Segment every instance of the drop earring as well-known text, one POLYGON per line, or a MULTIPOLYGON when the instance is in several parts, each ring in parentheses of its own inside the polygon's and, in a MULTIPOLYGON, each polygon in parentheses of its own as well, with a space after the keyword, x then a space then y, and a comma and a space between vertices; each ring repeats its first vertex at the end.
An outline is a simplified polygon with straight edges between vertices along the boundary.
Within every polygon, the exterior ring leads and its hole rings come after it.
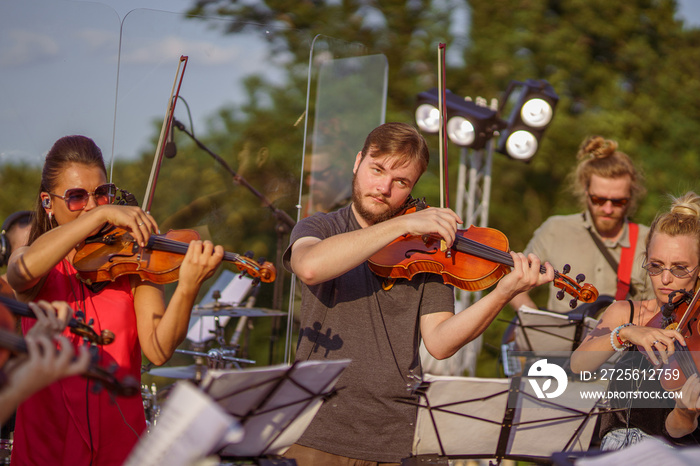
POLYGON ((53 214, 54 213, 50 212, 48 214, 49 224, 51 228, 53 226, 52 222, 53 218, 53 214))

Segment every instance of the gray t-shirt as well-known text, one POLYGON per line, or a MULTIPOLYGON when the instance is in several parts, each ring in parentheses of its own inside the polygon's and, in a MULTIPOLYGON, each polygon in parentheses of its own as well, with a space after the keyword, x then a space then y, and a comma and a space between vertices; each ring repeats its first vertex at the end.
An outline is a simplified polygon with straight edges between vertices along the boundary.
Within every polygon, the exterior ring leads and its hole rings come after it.
MULTIPOLYGON (((383 279, 377 276, 364 263, 339 277, 315 286, 302 285, 302 303, 300 329, 296 360, 325 360, 348 359, 353 360, 336 384, 337 394, 325 402, 298 443, 337 455, 377 462, 397 462, 410 455, 415 426, 417 399, 411 395, 411 388, 420 380, 421 372, 419 352, 420 335, 419 328, 420 316, 436 312, 454 312, 454 295, 452 287, 445 285, 438 275, 425 273, 416 275, 412 280, 398 279, 388 291, 382 289, 383 279)), ((322 239, 338 234, 361 229, 350 207, 327 214, 318 213, 299 222, 291 234, 290 246, 284 254, 285 266, 290 269, 291 245, 300 238, 310 236, 322 239)))

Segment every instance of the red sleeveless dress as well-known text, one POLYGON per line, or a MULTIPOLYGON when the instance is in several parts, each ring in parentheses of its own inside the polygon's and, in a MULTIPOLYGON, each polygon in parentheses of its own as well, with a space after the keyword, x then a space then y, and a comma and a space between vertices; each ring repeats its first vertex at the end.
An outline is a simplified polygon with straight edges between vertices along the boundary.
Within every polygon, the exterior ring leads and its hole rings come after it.
MULTIPOLYGON (((17 410, 11 465, 121 465, 137 442, 146 427, 144 410, 141 397, 117 397, 104 390, 94 393, 94 382, 80 376, 73 376, 61 380, 38 392, 21 404, 17 410)), ((138 339, 133 295, 128 276, 122 276, 98 293, 93 293, 75 277, 76 270, 64 259, 52 269, 36 299, 67 301, 74 311, 84 310, 87 322, 94 318, 93 327, 98 334, 105 328, 115 333, 115 341, 109 345, 99 346, 100 366, 115 364, 120 367, 115 374, 119 380, 127 374, 140 381, 141 351, 138 339)), ((22 329, 25 334, 36 321, 22 317, 22 329)), ((63 333, 77 345, 81 343, 81 338, 72 334, 67 330, 63 333)))

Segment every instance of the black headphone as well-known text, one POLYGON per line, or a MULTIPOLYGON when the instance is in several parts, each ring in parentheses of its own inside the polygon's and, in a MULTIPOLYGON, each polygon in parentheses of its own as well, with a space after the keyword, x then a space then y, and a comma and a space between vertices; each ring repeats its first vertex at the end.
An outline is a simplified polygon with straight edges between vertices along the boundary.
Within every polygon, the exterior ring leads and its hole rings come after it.
POLYGON ((0 267, 7 265, 12 251, 10 242, 7 237, 7 233, 15 223, 21 222, 25 224, 30 223, 33 215, 32 211, 17 211, 6 218, 0 230, 0 267))

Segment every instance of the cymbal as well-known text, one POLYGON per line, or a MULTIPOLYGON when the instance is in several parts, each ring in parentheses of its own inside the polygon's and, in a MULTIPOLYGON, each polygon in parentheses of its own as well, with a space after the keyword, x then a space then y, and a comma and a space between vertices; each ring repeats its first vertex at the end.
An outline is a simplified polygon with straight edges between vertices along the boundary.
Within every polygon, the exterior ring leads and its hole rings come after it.
POLYGON ((158 367, 152 369, 148 371, 149 374, 162 377, 180 379, 196 379, 198 371, 202 377, 207 371, 207 366, 197 365, 192 365, 188 366, 180 366, 158 367))
POLYGON ((286 312, 276 310, 261 308, 257 308, 239 307, 224 305, 213 306, 212 304, 206 304, 204 305, 198 305, 193 308, 192 317, 199 316, 219 316, 240 317, 244 316, 251 317, 262 317, 287 316, 286 312))

